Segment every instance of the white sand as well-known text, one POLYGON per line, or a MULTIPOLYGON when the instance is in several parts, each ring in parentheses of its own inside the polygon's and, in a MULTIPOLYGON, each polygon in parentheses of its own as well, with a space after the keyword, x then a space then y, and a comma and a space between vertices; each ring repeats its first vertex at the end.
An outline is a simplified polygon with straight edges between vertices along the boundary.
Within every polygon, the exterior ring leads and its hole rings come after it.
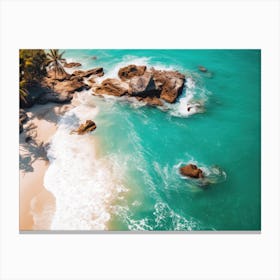
POLYGON ((56 132, 58 120, 65 112, 73 107, 73 105, 59 105, 51 103, 44 105, 36 105, 26 110, 30 119, 24 125, 24 130, 20 135, 20 143, 19 147, 20 161, 20 217, 19 226, 20 230, 31 230, 35 229, 40 230, 44 230, 49 229, 52 216, 55 210, 55 199, 52 194, 45 189, 43 183, 44 175, 48 167, 48 160, 46 156, 46 147, 51 139, 52 135, 56 132), (31 137, 31 139, 26 142, 26 137, 31 137))

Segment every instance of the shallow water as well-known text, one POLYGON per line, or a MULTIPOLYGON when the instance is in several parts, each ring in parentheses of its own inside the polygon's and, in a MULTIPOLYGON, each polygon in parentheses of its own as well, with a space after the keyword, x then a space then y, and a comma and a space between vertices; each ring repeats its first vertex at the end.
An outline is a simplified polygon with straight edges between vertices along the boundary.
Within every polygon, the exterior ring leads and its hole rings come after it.
POLYGON ((51 159, 50 167, 45 177, 45 187, 55 195, 58 209, 52 225, 52 229, 98 229, 121 230, 259 230, 261 226, 260 211, 260 51, 256 50, 66 50, 65 55, 68 61, 80 61, 84 68, 103 66, 106 74, 101 80, 107 77, 116 77, 119 67, 133 63, 161 68, 178 70, 187 76, 186 88, 177 103, 169 107, 168 111, 143 106, 137 102, 133 103, 113 98, 103 98, 92 96, 90 92, 81 93, 81 97, 86 98, 83 104, 68 112, 62 119, 48 154, 51 159), (178 167, 187 162, 193 162, 203 169, 212 183, 205 190, 199 186, 196 181, 180 177, 178 167), (68 133, 75 125, 88 118, 93 119, 97 125, 96 131, 86 136, 73 136, 68 133), (201 112, 196 115, 186 111, 186 104, 191 102, 200 106, 201 112), (208 73, 203 73, 196 70, 200 64, 208 68, 208 73))

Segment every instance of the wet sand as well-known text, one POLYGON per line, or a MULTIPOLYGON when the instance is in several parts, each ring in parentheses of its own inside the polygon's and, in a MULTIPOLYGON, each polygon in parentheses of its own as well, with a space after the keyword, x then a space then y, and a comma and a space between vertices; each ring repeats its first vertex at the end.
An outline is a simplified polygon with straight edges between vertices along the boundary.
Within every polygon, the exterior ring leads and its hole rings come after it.
POLYGON ((26 109, 29 119, 24 125, 24 130, 20 135, 19 153, 20 157, 20 187, 19 198, 20 202, 19 229, 21 231, 32 230, 46 230, 50 228, 51 220, 55 210, 55 199, 53 195, 43 187, 44 176, 49 164, 46 152, 46 148, 57 128, 57 123, 62 115, 67 111, 73 107, 73 105, 59 105, 51 103, 44 105, 36 105, 31 108, 26 109))

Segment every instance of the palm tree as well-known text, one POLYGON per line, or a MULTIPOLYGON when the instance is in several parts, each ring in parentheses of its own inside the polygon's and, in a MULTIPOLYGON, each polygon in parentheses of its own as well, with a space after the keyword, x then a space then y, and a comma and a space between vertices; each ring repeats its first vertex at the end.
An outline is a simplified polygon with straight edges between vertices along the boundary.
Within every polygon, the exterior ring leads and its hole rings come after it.
POLYGON ((66 60, 61 56, 65 53, 63 52, 61 53, 60 54, 58 49, 50 49, 50 51, 51 52, 47 53, 47 58, 48 58, 46 63, 50 69, 53 69, 55 74, 55 81, 58 73, 58 75, 67 75, 67 73, 64 69, 63 65, 61 64, 64 63, 66 60))

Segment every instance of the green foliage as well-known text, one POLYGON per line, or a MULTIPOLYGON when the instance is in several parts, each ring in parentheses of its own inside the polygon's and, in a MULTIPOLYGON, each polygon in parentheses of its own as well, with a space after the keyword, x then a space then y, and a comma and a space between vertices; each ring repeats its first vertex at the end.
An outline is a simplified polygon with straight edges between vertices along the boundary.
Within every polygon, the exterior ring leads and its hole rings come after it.
POLYGON ((45 51, 41 49, 21 49, 19 52, 19 72, 20 70, 19 77, 20 78, 19 85, 19 94, 21 101, 25 102, 28 95, 28 88, 38 82, 42 79, 42 77, 46 75, 46 67, 47 57, 45 51))
POLYGON ((41 49, 33 49, 27 50, 23 49, 19 51, 20 65, 20 82, 24 80, 27 86, 39 81, 46 73, 46 65, 47 57, 45 51, 41 49))

